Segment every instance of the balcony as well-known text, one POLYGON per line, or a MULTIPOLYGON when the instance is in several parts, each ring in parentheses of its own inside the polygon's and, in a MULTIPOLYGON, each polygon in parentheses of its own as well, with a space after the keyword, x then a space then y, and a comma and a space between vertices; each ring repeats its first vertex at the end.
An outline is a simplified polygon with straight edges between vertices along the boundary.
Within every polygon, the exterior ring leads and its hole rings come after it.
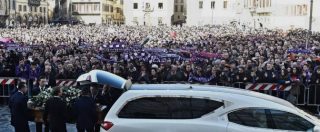
POLYGON ((248 8, 251 13, 255 13, 256 11, 256 7, 250 7, 248 8))
POLYGON ((256 13, 271 13, 272 11, 270 7, 262 8, 258 8, 260 7, 256 8, 256 13))
POLYGON ((80 12, 74 11, 73 10, 72 15, 100 15, 100 12, 98 11, 94 11, 88 12, 90 11, 86 12, 80 12))

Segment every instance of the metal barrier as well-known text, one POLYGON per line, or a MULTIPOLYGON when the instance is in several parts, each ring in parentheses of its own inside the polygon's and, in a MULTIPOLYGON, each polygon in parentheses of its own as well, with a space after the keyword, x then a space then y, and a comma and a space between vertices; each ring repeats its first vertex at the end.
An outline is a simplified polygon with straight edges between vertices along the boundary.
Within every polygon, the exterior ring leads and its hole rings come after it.
POLYGON ((291 85, 282 85, 271 83, 247 83, 245 89, 250 90, 257 91, 261 90, 262 91, 274 90, 283 91, 290 91, 292 87, 291 85))
POLYGON ((14 89, 16 86, 18 82, 19 78, 0 78, 0 85, 1 83, 0 92, 0 98, 9 97, 10 97, 11 93, 14 89))
MULTIPOLYGON (((27 84, 31 84, 28 82, 29 80, 18 78, 12 77, 1 77, 0 80, 0 98, 6 98, 10 97, 11 93, 15 89, 17 85, 20 81, 22 82, 26 82, 27 84)), ((76 80, 70 79, 58 79, 60 80, 56 80, 56 86, 77 86, 77 84, 76 80)), ((31 93, 32 88, 37 85, 37 83, 38 82, 34 81, 32 82, 33 86, 31 89, 30 86, 32 85, 28 85, 28 89, 31 93)))
POLYGON ((309 88, 307 92, 307 101, 308 105, 313 106, 320 106, 320 96, 318 96, 320 93, 320 89, 319 91, 320 85, 320 84, 312 84, 308 86, 310 87, 309 88))
POLYGON ((220 86, 231 86, 233 85, 228 82, 218 82, 217 85, 220 86))
MULTIPOLYGON (((163 81, 162 84, 188 84, 190 82, 184 81, 163 81)), ((139 82, 138 81, 138 83, 139 83, 139 82)))
POLYGON ((307 87, 304 85, 300 85, 294 86, 293 84, 293 88, 297 87, 299 89, 297 89, 298 91, 297 96, 297 100, 296 105, 306 105, 307 103, 306 99, 307 101, 307 91, 309 90, 308 87, 307 87))
POLYGON ((246 83, 244 82, 236 82, 232 84, 232 87, 237 88, 245 89, 246 85, 246 83))
MULTIPOLYGON (((246 83, 245 88, 245 89, 255 91, 266 94, 273 96, 275 96, 279 97, 279 95, 278 91, 281 87, 281 86, 277 84, 265 83, 246 83)), ((284 87, 282 88, 287 88, 285 87, 284 87)))
MULTIPOLYGON (((282 85, 274 83, 254 83, 256 84, 251 83, 247 83, 245 87, 245 89, 254 91, 258 91, 262 93, 268 94, 274 96, 285 99, 297 105, 306 105, 307 103, 308 91, 309 91, 308 87, 305 86, 300 84, 286 85, 282 85), (296 91, 293 93, 291 93, 291 91, 296 91)), ((239 83, 234 84, 239 86, 239 83)))
POLYGON ((72 79, 60 79, 56 80, 56 85, 59 86, 70 86, 68 87, 75 86, 73 87, 77 86, 77 84, 76 80, 72 79))
POLYGON ((317 112, 319 112, 316 114, 320 115, 320 96, 318 96, 320 93, 320 89, 319 91, 320 85, 320 84, 310 84, 308 87, 307 91, 306 100, 307 106, 310 106, 308 107, 312 106, 317 108, 317 112))
MULTIPOLYGON (((72 79, 59 79, 57 80, 56 81, 56 86, 77 86, 77 84, 76 80, 72 79)), ((37 85, 37 81, 35 81, 37 80, 33 81, 33 86, 36 86, 37 85)))

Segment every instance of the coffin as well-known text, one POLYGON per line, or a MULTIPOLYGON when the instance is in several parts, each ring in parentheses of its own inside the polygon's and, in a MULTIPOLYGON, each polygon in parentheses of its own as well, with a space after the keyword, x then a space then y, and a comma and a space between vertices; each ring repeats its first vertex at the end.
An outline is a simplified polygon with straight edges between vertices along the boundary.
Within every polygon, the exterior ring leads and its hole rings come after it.
MULTIPOLYGON (((31 113, 33 118, 32 121, 36 122, 43 123, 43 114, 44 110, 41 108, 31 108, 31 113)), ((98 119, 97 123, 100 123, 98 124, 102 123, 106 114, 106 113, 101 110, 101 107, 103 106, 97 106, 98 119)), ((70 115, 74 115, 71 113, 66 114, 69 115, 71 116, 69 117, 66 118, 68 119, 67 122, 70 123, 75 123, 75 121, 74 117, 73 117, 70 115)), ((71 112, 71 111, 72 110, 68 111, 71 112)))
POLYGON ((131 86, 132 84, 130 80, 127 80, 121 77, 106 71, 98 70, 93 70, 87 73, 83 74, 77 78, 77 82, 80 82, 80 86, 81 85, 87 84, 94 83, 105 85, 108 85, 112 87, 113 88, 123 89, 128 90, 131 86))

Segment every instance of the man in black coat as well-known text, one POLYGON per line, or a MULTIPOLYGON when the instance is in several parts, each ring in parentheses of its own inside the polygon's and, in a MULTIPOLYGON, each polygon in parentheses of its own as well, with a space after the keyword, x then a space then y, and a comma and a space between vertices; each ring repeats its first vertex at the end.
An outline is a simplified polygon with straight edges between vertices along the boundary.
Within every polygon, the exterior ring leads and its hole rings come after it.
POLYGON ((27 107, 27 103, 28 99, 26 95, 28 89, 27 88, 25 83, 21 82, 18 86, 18 91, 16 92, 10 97, 9 104, 11 115, 11 125, 15 128, 15 132, 30 132, 29 126, 28 123, 28 119, 30 119, 30 116, 28 115, 31 115, 27 107))
MULTIPOLYGON (((47 85, 48 84, 46 79, 43 75, 41 78, 40 76, 40 79, 38 83, 32 90, 32 95, 35 96, 39 94, 41 92, 48 88, 47 85)), ((40 122, 36 122, 36 130, 37 132, 41 132, 42 130, 42 123, 40 122)), ((46 124, 45 128, 45 132, 48 132, 49 130, 48 126, 46 124)))
POLYGON ((46 78, 47 78, 48 82, 48 86, 53 87, 57 86, 56 85, 56 74, 57 76, 56 69, 51 67, 54 67, 50 65, 46 65, 45 68, 45 69, 44 73, 43 73, 46 78))
MULTIPOLYGON (((101 101, 101 93, 99 89, 100 85, 96 84, 91 84, 90 89, 90 96, 94 101, 95 104, 99 104, 101 101)), ((95 132, 99 132, 100 130, 100 125, 98 124, 96 124, 94 130, 95 128, 95 132)))
POLYGON ((35 86, 32 91, 32 95, 35 96, 39 94, 41 92, 48 88, 47 83, 48 85, 47 79, 45 77, 41 77, 38 83, 39 84, 35 86))
POLYGON ((91 84, 90 89, 90 96, 95 102, 95 103, 99 104, 101 99, 101 92, 99 88, 101 86, 98 84, 91 84))
POLYGON ((264 74, 263 78, 263 82, 266 83, 276 83, 277 81, 277 75, 274 69, 273 70, 273 65, 269 63, 268 63, 266 67, 266 71, 265 69, 263 76, 264 74))
POLYGON ((74 113, 76 118, 76 125, 78 132, 94 132, 94 128, 97 121, 97 108, 94 100, 90 96, 90 91, 89 87, 86 87, 82 89, 82 95, 76 102, 73 109, 74 109, 74 113))
POLYGON ((122 95, 123 91, 123 90, 115 88, 111 88, 110 86, 105 85, 104 84, 103 89, 101 92, 101 96, 99 100, 99 102, 101 105, 105 105, 107 107, 104 111, 105 113, 103 114, 107 114, 107 113, 110 109, 112 106, 121 95, 122 95))
POLYGON ((43 120, 45 124, 49 123, 49 128, 51 132, 66 132, 67 110, 67 106, 65 102, 61 99, 62 92, 62 88, 60 87, 55 87, 53 91, 53 97, 46 101, 45 108, 43 116, 43 120))
MULTIPOLYGON (((101 104, 99 105, 106 106, 102 111, 101 113, 102 117, 105 117, 113 105, 121 95, 122 95, 123 91, 122 89, 113 88, 107 85, 104 85, 102 90, 99 95, 102 95, 99 98, 98 103, 99 103, 101 104)), ((98 129, 97 127, 99 126, 96 126, 96 129, 98 129)))

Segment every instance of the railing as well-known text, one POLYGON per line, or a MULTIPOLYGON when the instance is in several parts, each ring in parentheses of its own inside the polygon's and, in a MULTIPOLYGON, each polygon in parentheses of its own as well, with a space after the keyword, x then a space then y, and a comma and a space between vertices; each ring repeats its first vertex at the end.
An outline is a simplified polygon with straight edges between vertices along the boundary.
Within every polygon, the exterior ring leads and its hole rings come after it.
POLYGON ((309 85, 309 86, 307 94, 307 104, 309 105, 320 106, 320 92, 319 87, 320 89, 320 84, 313 84, 309 85))
MULTIPOLYGON (((37 85, 36 81, 30 82, 29 81, 31 80, 27 80, 19 78, 13 78, 15 77, 9 78, 5 78, 1 77, 0 80, 0 98, 7 98, 11 96, 16 89, 17 86, 19 82, 26 82, 28 87, 28 94, 30 97, 33 88, 37 85), (30 85, 31 84, 33 85, 30 85)), ((57 80, 56 81, 56 86, 77 86, 77 84, 76 80, 70 79, 59 79, 57 80)))
POLYGON ((20 79, 18 78, 0 78, 0 85, 1 83, 0 90, 0 97, 9 97, 16 86, 16 85, 20 79))

